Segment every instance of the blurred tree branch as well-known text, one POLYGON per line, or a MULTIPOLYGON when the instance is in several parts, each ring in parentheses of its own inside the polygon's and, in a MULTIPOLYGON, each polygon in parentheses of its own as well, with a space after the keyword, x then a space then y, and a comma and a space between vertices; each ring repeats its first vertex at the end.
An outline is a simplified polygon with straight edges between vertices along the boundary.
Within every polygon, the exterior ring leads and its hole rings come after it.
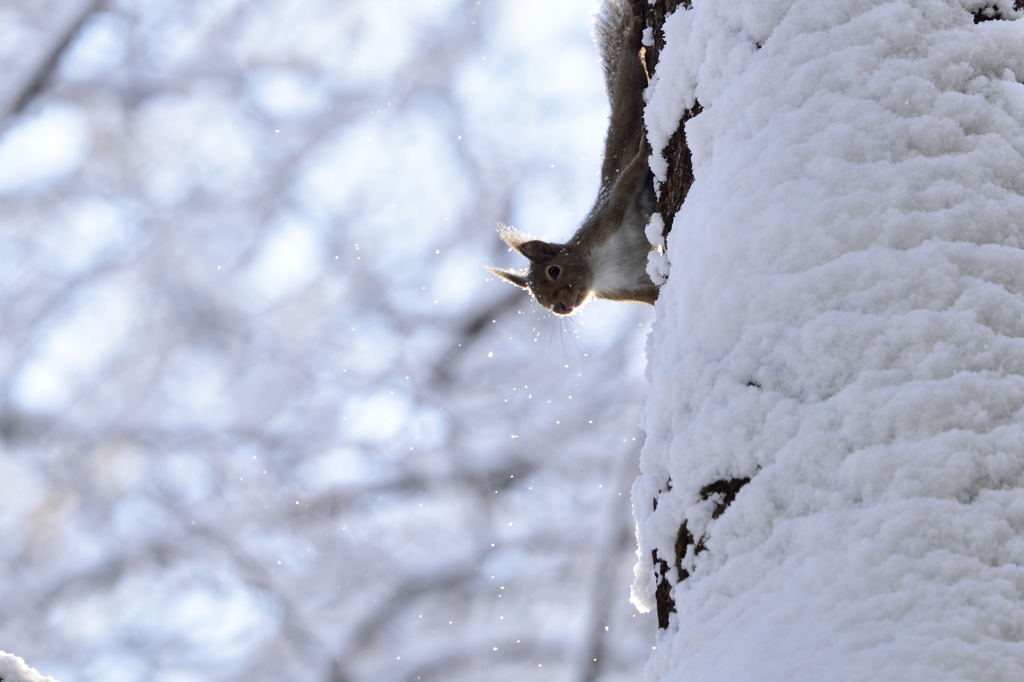
MULTIPOLYGON (((638 360, 648 311, 625 307, 563 327, 536 313, 522 293, 488 280, 483 266, 500 245, 491 226, 530 204, 524 186, 557 187, 557 203, 538 201, 539 211, 570 214, 568 195, 592 191, 576 161, 600 148, 599 132, 579 147, 580 122, 599 99, 600 79, 581 3, 578 23, 541 35, 507 33, 506 26, 552 20, 516 3, 402 2, 398 13, 373 2, 218 2, 159 0, 143 3, 76 1, 45 22, 46 45, 17 59, 17 87, 3 91, 2 126, 36 96, 73 104, 89 137, 81 164, 27 186, 0 187, 0 473, 19 490, 0 526, 0 636, 21 654, 64 664, 87 680, 113 656, 142 680, 178 675, 248 681, 294 678, 471 680, 482 670, 509 678, 620 679, 637 671, 648 650, 653 624, 630 613, 621 572, 630 565, 627 470, 634 466, 642 379, 638 360), (114 55, 92 71, 56 68, 91 14, 102 8, 114 55), (518 72, 533 58, 550 73, 548 53, 594 67, 591 90, 574 73, 553 85, 518 72), (373 57, 369 78, 358 69, 360 59, 373 57)), ((38 17, 38 6, 23 0, 24 14, 38 17)))
POLYGON ((53 20, 53 25, 49 34, 45 36, 36 49, 23 57, 21 67, 8 77, 4 86, 0 91, 0 134, 10 123, 11 119, 21 112, 35 96, 41 92, 59 63, 60 57, 76 36, 88 18, 102 7, 107 0, 73 0, 67 3, 56 3, 60 8, 53 20))

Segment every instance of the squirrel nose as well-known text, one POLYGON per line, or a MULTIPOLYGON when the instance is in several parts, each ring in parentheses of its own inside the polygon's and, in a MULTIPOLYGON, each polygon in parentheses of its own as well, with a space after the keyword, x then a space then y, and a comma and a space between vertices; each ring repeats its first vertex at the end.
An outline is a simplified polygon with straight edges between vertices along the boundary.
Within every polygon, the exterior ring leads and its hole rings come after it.
POLYGON ((564 315, 570 313, 571 309, 562 302, 560 301, 555 303, 552 307, 553 312, 557 314, 564 315))

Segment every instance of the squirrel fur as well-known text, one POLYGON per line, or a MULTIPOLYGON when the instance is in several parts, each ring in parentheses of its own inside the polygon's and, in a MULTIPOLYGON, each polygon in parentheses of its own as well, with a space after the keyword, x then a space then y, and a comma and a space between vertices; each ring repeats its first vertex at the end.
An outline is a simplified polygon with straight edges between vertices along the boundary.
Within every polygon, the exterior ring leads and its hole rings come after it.
POLYGON ((565 243, 552 243, 536 239, 505 225, 499 225, 499 236, 510 246, 531 261, 526 271, 489 268, 492 273, 531 292, 538 303, 559 315, 571 314, 593 297, 621 301, 635 301, 653 304, 659 291, 646 272, 647 256, 653 247, 644 233, 656 203, 643 120, 644 93, 649 81, 643 58, 641 0, 607 0, 596 21, 595 36, 601 53, 611 113, 601 171, 601 184, 595 204, 574 235, 565 243))

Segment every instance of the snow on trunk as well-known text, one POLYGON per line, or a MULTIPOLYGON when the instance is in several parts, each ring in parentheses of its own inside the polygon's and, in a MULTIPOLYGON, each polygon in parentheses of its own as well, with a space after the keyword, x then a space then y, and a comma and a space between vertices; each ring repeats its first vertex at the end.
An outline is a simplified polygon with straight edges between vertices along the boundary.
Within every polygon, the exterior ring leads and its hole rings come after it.
POLYGON ((683 111, 699 102, 704 111, 685 125, 696 179, 668 237, 669 278, 661 293, 648 349, 650 385, 645 420, 647 439, 633 495, 640 545, 633 600, 642 610, 660 607, 666 623, 646 673, 649 680, 725 681, 816 680, 1024 680, 1024 84, 1024 23, 1010 1, 946 0, 695 0, 693 9, 677 11, 665 24, 666 44, 652 82, 646 118, 653 147, 662 149, 683 111))
POLYGON ((27 665, 22 658, 2 651, 0 651, 0 682, 56 682, 53 677, 47 676, 45 677, 36 670, 27 665))

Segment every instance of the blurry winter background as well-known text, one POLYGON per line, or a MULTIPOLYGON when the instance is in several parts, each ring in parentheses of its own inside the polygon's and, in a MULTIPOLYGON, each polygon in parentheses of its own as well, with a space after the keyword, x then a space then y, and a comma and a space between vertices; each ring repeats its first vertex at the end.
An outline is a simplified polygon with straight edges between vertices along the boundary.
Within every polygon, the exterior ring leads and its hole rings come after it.
POLYGON ((0 647, 64 682, 185 682, 195 680, 636 680, 653 645, 654 616, 637 614, 627 600, 635 547, 628 489, 636 474, 649 307, 595 303, 567 324, 541 311, 523 293, 487 275, 484 264, 520 265, 494 235, 498 219, 550 238, 570 235, 596 193, 607 106, 590 28, 594 0, 305 0, 0 0, 0 553, 0 647))

